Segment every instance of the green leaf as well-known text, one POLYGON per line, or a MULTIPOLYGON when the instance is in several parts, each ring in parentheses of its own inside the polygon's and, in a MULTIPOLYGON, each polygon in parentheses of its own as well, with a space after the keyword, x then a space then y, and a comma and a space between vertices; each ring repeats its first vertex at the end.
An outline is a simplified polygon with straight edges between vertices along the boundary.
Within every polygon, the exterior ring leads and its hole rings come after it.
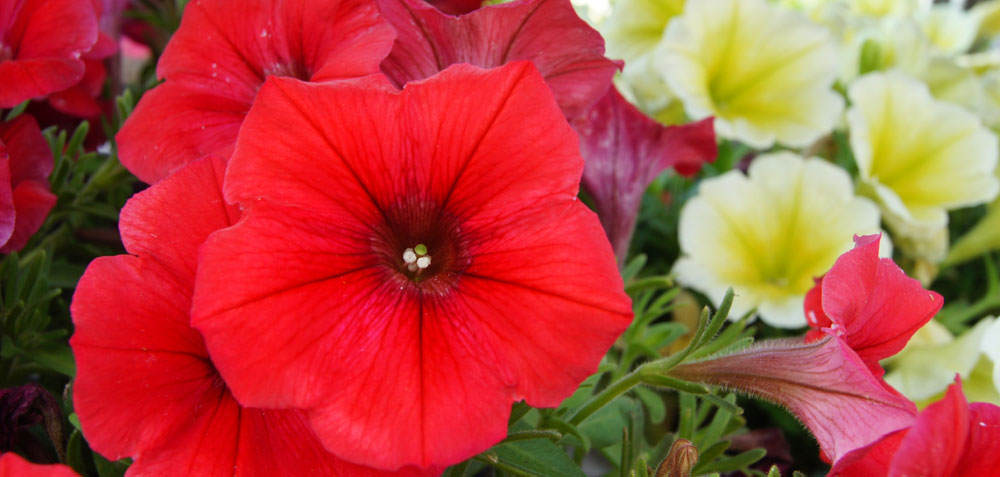
POLYGON ((488 464, 498 469, 518 476, 543 477, 585 477, 584 473, 560 447, 544 438, 535 440, 514 442, 498 445, 476 457, 480 461, 488 464))
POLYGON ((111 462, 95 452, 93 453, 95 466, 100 477, 123 477, 131 463, 130 463, 129 459, 123 459, 115 462, 111 462))
POLYGON ((66 453, 66 464, 70 466, 76 472, 81 475, 88 475, 92 474, 91 466, 87 454, 89 453, 85 442, 79 430, 74 430, 68 441, 66 453))
POLYGON ((596 412, 582 423, 578 428, 582 433, 588 436, 594 449, 600 449, 618 443, 623 429, 628 426, 632 413, 637 412, 638 403, 633 399, 627 396, 618 398, 596 412))
POLYGON ((744 452, 735 456, 719 459, 707 466, 703 471, 724 472, 728 472, 737 471, 745 469, 759 460, 764 457, 767 453, 765 449, 758 448, 744 452))
POLYGON ((644 405, 649 417, 650 422, 655 423, 660 423, 666 418, 666 406, 661 395, 650 389, 640 386, 633 389, 636 395, 644 405))

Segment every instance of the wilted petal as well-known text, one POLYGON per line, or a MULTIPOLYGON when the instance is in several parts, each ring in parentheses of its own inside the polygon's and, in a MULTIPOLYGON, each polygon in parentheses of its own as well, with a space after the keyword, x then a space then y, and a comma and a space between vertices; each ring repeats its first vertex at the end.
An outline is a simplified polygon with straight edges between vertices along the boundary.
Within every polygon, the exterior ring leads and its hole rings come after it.
POLYGON ((581 138, 581 152, 585 161, 582 186, 590 194, 620 263, 625 259, 643 194, 650 182, 666 169, 672 167, 680 173, 690 175, 696 173, 703 163, 714 161, 717 149, 711 118, 684 126, 665 127, 646 116, 622 97, 615 88, 611 88, 605 96, 590 110, 572 123, 581 138))
POLYGON ((844 341, 832 338, 809 344, 800 339, 773 340, 761 342, 735 354, 678 366, 669 372, 672 376, 691 381, 713 384, 744 392, 782 405, 803 422, 816 438, 825 456, 835 461, 850 451, 873 442, 883 435, 912 424, 916 413, 915 405, 899 394, 886 389, 880 379, 873 376, 867 367, 844 341))
POLYGON ((496 67, 517 60, 531 61, 542 74, 566 116, 571 119, 583 113, 603 96, 611 84, 611 78, 619 68, 618 64, 604 57, 604 42, 600 34, 578 17, 569 0, 522 0, 484 7, 460 17, 447 15, 420 0, 378 0, 381 11, 398 31, 398 37, 392 51, 382 65, 382 70, 398 85, 429 77, 455 63, 467 63, 486 68, 496 67))

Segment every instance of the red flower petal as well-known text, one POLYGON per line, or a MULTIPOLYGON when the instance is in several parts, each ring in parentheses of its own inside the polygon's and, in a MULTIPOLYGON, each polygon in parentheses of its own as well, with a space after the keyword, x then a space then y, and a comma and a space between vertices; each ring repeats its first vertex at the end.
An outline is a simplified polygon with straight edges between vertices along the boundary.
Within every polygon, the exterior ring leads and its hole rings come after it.
POLYGON ((53 165, 52 155, 47 143, 41 133, 37 123, 31 116, 23 115, 12 121, 0 124, 0 253, 9 253, 23 248, 30 238, 41 226, 56 201, 56 197, 49 191, 48 176, 51 172, 53 165))
POLYGON ((963 453, 963 457, 955 471, 955 475, 972 476, 996 474, 1000 469, 1000 407, 994 404, 977 402, 969 404, 969 433, 963 453))
POLYGON ((474 11, 482 6, 482 0, 429 0, 428 3, 445 13, 453 15, 462 15, 474 11))
POLYGON ((684 379, 720 385, 752 394, 785 406, 806 425, 816 438, 824 455, 834 461, 857 448, 867 445, 884 435, 913 423, 916 409, 912 402, 885 388, 881 379, 877 378, 842 339, 829 338, 823 341, 810 343, 797 339, 773 340, 765 341, 737 353, 705 361, 681 365, 670 371, 671 375, 684 379))
POLYGON ((895 354, 902 349, 913 334, 933 317, 942 306, 943 300, 939 294, 924 289, 918 281, 908 277, 891 259, 878 257, 880 235, 856 237, 856 247, 840 256, 822 281, 822 310, 832 323, 830 332, 843 337, 847 342, 870 367, 878 377, 884 373, 877 361, 895 354))
POLYGON ((894 475, 933 476, 952 475, 962 457, 969 431, 969 422, 968 404, 961 389, 961 383, 957 381, 948 390, 943 399, 930 405, 922 411, 895 453, 891 465, 891 471, 894 475))
POLYGON ((188 5, 180 28, 172 38, 158 65, 158 74, 168 81, 142 98, 118 136, 122 163, 145 182, 156 182, 180 165, 204 154, 220 154, 228 158, 243 118, 267 76, 289 76, 315 81, 358 77, 378 72, 379 64, 391 47, 394 34, 390 26, 380 17, 374 4, 363 0, 269 0, 249 3, 237 0, 202 0, 188 5))
MULTIPOLYGON (((128 250, 140 256, 100 257, 89 266, 77 287, 71 309, 76 331, 71 341, 78 368, 73 401, 86 436, 93 448, 111 459, 135 457, 130 475, 192 474, 217 476, 244 475, 300 475, 373 476, 385 473, 348 463, 328 453, 313 435, 301 410, 266 411, 239 406, 217 373, 198 332, 188 325, 190 304, 198 244, 211 232, 230 223, 236 210, 223 204, 220 183, 223 159, 199 159, 148 190, 135 196, 122 212, 122 236, 128 250)), ((406 475, 426 474, 409 468, 406 475)))
POLYGON ((53 108, 63 113, 83 118, 96 118, 103 112, 96 98, 100 95, 102 87, 107 75, 103 61, 89 59, 84 61, 86 69, 82 79, 78 83, 67 89, 51 94, 48 99, 53 108))
POLYGON ((0 477, 75 477, 78 475, 65 465, 57 464, 47 465, 30 463, 18 455, 13 453, 4 453, 0 455, 0 477))
POLYGON ((512 61, 525 60, 532 61, 542 74, 567 117, 573 118, 583 113, 600 99, 610 86, 610 80, 621 65, 604 57, 604 42, 600 34, 579 18, 568 0, 521 0, 481 8, 459 17, 448 15, 419 0, 378 0, 381 11, 397 30, 399 36, 390 54, 382 64, 382 70, 398 85, 432 76, 452 64, 468 63, 486 68, 496 67, 512 61))
POLYGON ((853 450, 837 461, 829 473, 830 476, 883 476, 888 475, 892 459, 910 428, 905 428, 888 434, 872 444, 853 450))
POLYGON ((15 2, 4 0, 5 5, 0 20, 0 108, 10 108, 28 99, 39 97, 70 87, 82 77, 85 67, 80 59, 81 54, 90 49, 97 39, 97 19, 91 3, 77 0, 58 0, 15 2))
POLYGON ((690 175, 696 173, 704 162, 714 161, 717 151, 712 118, 682 126, 666 127, 649 118, 623 98, 613 86, 597 104, 572 124, 581 137, 581 152, 586 162, 582 185, 593 199, 599 216, 620 262, 625 260, 642 197, 650 182, 666 169, 673 167, 683 174, 690 175))
POLYGON ((553 406, 572 392, 629 322, 631 312, 607 244, 593 215, 574 199, 582 165, 573 136, 539 74, 525 61, 493 71, 460 65, 400 91, 347 82, 318 85, 287 79, 269 79, 247 119, 227 174, 226 195, 249 210, 237 226, 214 234, 202 248, 192 323, 203 332, 214 359, 240 401, 259 407, 308 407, 313 428, 331 452, 389 470, 405 465, 445 466, 473 455, 503 438, 511 401, 525 398, 532 404, 553 406), (407 270, 402 260, 403 249, 425 243, 433 260, 421 276, 407 270))

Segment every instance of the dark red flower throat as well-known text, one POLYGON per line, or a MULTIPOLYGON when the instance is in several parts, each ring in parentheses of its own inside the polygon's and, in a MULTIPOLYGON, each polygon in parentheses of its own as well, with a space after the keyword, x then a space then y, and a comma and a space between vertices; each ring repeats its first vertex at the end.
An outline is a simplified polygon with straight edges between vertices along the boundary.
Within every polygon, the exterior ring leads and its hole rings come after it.
POLYGON ((469 239, 461 231, 461 219, 433 200, 413 197, 401 197, 388 207, 379 207, 382 217, 381 222, 373 227, 372 249, 377 254, 379 266, 384 268, 393 280, 399 283, 400 287, 437 295, 445 295, 455 288, 462 273, 472 261, 469 252, 469 239))

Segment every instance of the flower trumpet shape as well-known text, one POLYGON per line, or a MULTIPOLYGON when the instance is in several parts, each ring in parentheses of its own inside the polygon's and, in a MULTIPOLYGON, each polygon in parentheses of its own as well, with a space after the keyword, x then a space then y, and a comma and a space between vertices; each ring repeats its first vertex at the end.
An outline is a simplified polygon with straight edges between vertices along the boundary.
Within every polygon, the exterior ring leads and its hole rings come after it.
POLYGON ((850 451, 870 443, 888 433, 912 424, 916 411, 914 404, 886 386, 882 380, 874 376, 854 351, 841 338, 829 337, 811 343, 801 338, 770 340, 756 344, 737 353, 705 361, 683 364, 669 371, 670 376, 691 381, 711 384, 746 393, 782 405, 797 417, 815 436, 825 457, 835 461, 850 451))
POLYGON ((929 406, 921 412, 912 426, 889 434, 871 444, 853 451, 836 461, 830 472, 830 476, 859 477, 882 475, 893 477, 982 476, 995 475, 1000 468, 1000 407, 987 403, 968 403, 963 393, 960 379, 956 378, 943 399, 929 406))
POLYGON ((761 0, 699 0, 687 2, 684 12, 669 24, 663 36, 657 56, 660 73, 694 120, 715 116, 717 133, 723 137, 739 140, 757 148, 768 148, 776 142, 792 146, 806 146, 832 130, 843 109, 843 99, 831 89, 838 71, 836 46, 831 36, 823 27, 813 24, 801 14, 761 0))
POLYGON ((997 137, 980 123, 977 117, 957 106, 934 99, 923 84, 898 72, 869 74, 854 82, 848 91, 852 106, 847 115, 851 135, 850 142, 866 191, 880 203, 885 219, 900 246, 914 256, 936 262, 943 260, 947 249, 947 210, 984 203, 997 196, 1000 184, 994 173, 998 159, 997 137))
POLYGON ((879 228, 879 212, 869 200, 854 196, 849 176, 841 169, 817 158, 805 159, 789 152, 758 156, 750 165, 748 175, 736 170, 702 182, 698 194, 685 205, 679 220, 679 234, 682 256, 673 269, 680 282, 705 293, 718 302, 730 286, 735 290, 734 314, 738 316, 756 307, 765 322, 774 326, 797 327, 807 324, 802 312, 804 296, 812 287, 814 278, 825 273, 841 253, 849 249, 853 234, 877 232, 879 228))
POLYGON ((554 407, 575 390, 631 321, 632 311, 609 244, 594 213, 575 198, 583 168, 576 138, 538 71, 526 61, 488 70, 458 64, 424 81, 408 84, 402 91, 358 81, 315 84, 274 77, 266 83, 245 122, 226 176, 225 197, 244 208, 245 216, 236 226, 214 233, 201 250, 192 322, 205 336, 210 354, 239 401, 250 406, 304 408, 317 435, 333 453, 380 468, 447 466, 476 454, 505 437, 511 402, 523 399, 532 406, 554 407))

